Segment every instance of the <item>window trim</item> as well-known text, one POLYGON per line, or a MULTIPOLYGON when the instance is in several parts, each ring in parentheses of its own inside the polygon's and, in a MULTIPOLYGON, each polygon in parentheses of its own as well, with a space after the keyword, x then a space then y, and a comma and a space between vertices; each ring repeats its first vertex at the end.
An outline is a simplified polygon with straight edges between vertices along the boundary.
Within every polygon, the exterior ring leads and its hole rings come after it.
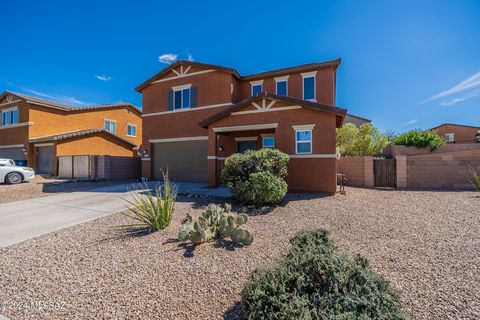
POLYGON ((116 134, 117 125, 117 121, 115 120, 108 119, 104 119, 104 126, 105 130, 111 133, 116 134), (114 132, 111 131, 106 128, 106 122, 110 122, 115 124, 115 128, 114 132))
POLYGON ((254 96, 253 91, 254 86, 260 86, 260 92, 264 91, 263 90, 263 84, 264 80, 260 80, 256 81, 252 81, 250 82, 251 86, 251 96, 254 96))
POLYGON ((455 142, 455 134, 453 133, 446 133, 444 136, 445 141, 448 142, 455 142), (453 138, 450 140, 451 139, 447 140, 447 138, 445 137, 450 136, 453 138))
POLYGON ((313 154, 313 130, 315 126, 314 124, 309 124, 311 125, 299 125, 293 126, 295 133, 295 154, 303 155, 308 154, 313 154), (310 151, 308 152, 298 152, 298 143, 310 143, 310 151), (310 132, 310 140, 304 140, 298 141, 297 136, 297 132, 310 132))
POLYGON ((314 72, 302 73, 301 72, 302 80, 302 99, 308 101, 316 102, 317 101, 316 90, 316 77, 317 71, 312 71, 314 72), (314 79, 313 84, 313 92, 314 94, 312 99, 305 99, 305 79, 307 79, 308 78, 312 78, 314 79))
POLYGON ((276 94, 279 95, 278 90, 278 83, 283 82, 285 82, 286 86, 286 89, 285 96, 288 96, 288 75, 287 77, 275 78, 276 83, 275 86, 276 90, 276 94))
POLYGON ((134 124, 127 123, 127 127, 126 134, 127 137, 137 137, 137 126, 138 125, 134 124), (135 135, 129 135, 128 132, 129 127, 134 127, 135 129, 135 135))
POLYGON ((20 124, 20 110, 17 105, 13 107, 7 108, 0 110, 0 126, 4 127, 16 125, 20 124), (12 121, 10 117, 11 113, 11 111, 17 111, 17 118, 15 123, 11 122, 12 121), (3 114, 8 114, 9 116, 9 123, 5 124, 3 124, 3 114))
POLYGON ((261 135, 262 139, 262 148, 270 148, 275 149, 276 143, 274 134, 263 134, 261 135), (269 138, 273 139, 273 146, 271 147, 266 147, 265 145, 265 141, 266 137, 267 139, 269 138))

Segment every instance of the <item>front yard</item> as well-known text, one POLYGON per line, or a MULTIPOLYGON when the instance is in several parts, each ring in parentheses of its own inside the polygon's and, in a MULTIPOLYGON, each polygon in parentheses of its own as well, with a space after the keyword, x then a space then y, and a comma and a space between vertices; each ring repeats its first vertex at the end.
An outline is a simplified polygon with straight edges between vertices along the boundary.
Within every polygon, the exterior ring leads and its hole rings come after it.
POLYGON ((347 188, 347 195, 315 198, 305 195, 288 195, 284 205, 271 211, 251 216, 247 228, 253 232, 255 240, 251 246, 241 248, 233 247, 227 242, 212 242, 195 247, 176 241, 181 221, 187 212, 199 215, 208 203, 206 199, 179 198, 172 223, 166 230, 147 235, 127 236, 116 227, 126 222, 125 217, 115 214, 5 248, 0 249, 0 313, 12 319, 127 319, 134 318, 177 319, 236 319, 242 316, 237 304, 243 285, 252 270, 259 266, 271 263, 289 247, 288 239, 300 229, 327 228, 342 250, 365 255, 375 270, 384 275, 402 292, 402 303, 411 319, 478 319, 480 315, 480 222, 479 207, 480 199, 474 192, 437 192, 389 191, 347 188))

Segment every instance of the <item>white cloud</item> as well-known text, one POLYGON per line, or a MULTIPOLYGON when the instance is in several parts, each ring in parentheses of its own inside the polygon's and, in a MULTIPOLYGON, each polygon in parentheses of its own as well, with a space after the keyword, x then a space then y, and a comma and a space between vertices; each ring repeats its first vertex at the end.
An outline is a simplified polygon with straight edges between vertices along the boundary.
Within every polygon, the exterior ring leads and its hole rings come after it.
POLYGON ((450 106, 464 101, 472 98, 480 96, 480 90, 476 90, 468 93, 464 95, 453 99, 448 101, 444 101, 440 103, 440 105, 445 106, 450 106))
POLYGON ((77 99, 73 97, 55 94, 50 94, 41 92, 33 89, 21 87, 20 89, 26 92, 37 96, 43 98, 55 101, 61 103, 70 105, 81 106, 92 104, 93 103, 88 103, 77 99))
POLYGON ((194 61, 192 54, 189 53, 187 59, 189 61, 194 61))
POLYGON ((178 56, 177 54, 167 53, 169 54, 164 54, 159 56, 158 59, 160 63, 170 64, 176 61, 178 56))
POLYGON ((111 77, 110 76, 102 75, 95 75, 95 78, 102 81, 110 81, 111 79, 111 77))
POLYGON ((449 89, 441 92, 433 96, 422 102, 420 103, 424 103, 432 101, 437 99, 446 97, 455 94, 462 92, 466 90, 478 87, 480 87, 480 72, 477 72, 477 73, 449 89))
POLYGON ((413 119, 409 121, 402 124, 402 126, 406 126, 411 125, 417 123, 417 119, 413 119))

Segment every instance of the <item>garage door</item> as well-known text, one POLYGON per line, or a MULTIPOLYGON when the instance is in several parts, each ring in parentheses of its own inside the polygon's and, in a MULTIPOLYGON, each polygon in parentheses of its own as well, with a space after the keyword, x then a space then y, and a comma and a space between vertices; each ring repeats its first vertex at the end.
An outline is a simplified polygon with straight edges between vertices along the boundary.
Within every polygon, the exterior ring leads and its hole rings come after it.
POLYGON ((153 144, 153 156, 152 160, 153 170, 153 178, 157 180, 162 179, 162 170, 166 172, 167 167, 170 179, 174 181, 201 182, 208 182, 208 164, 207 160, 208 150, 208 141, 187 141, 185 142, 162 142, 153 144))
POLYGON ((23 148, 0 148, 0 158, 3 158, 15 160, 25 160, 25 156, 23 150, 23 148))
POLYGON ((38 173, 43 174, 52 174, 53 172, 53 153, 54 147, 52 146, 44 146, 42 147, 38 147, 37 150, 38 153, 37 158, 37 169, 38 173))

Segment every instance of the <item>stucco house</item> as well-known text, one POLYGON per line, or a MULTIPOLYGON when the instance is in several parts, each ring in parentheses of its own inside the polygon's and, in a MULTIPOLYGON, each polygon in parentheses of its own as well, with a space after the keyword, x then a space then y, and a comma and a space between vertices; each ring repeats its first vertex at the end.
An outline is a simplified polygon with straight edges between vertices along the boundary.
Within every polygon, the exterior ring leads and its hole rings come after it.
POLYGON ((438 132, 436 133, 444 138, 446 143, 475 143, 480 142, 480 126, 472 126, 459 124, 445 123, 430 129, 438 132))
POLYGON ((347 111, 336 106, 336 73, 341 61, 337 60, 297 66, 249 75, 240 75, 234 68, 189 61, 176 61, 138 86, 136 90, 142 94, 143 119, 142 175, 149 178, 160 179, 163 171, 168 169, 171 179, 178 181, 189 181, 208 182, 210 187, 220 184, 220 174, 225 158, 234 153, 257 148, 277 148, 290 156, 287 181, 290 190, 294 191, 334 193, 336 189, 336 129, 342 125, 347 111))
POLYGON ((8 158, 18 161, 25 161, 40 174, 56 174, 57 168, 57 157, 62 156, 87 155, 104 155, 133 157, 137 155, 138 148, 141 144, 142 129, 141 110, 130 104, 112 104, 78 107, 67 105, 14 92, 6 91, 0 95, 0 158, 8 158))

